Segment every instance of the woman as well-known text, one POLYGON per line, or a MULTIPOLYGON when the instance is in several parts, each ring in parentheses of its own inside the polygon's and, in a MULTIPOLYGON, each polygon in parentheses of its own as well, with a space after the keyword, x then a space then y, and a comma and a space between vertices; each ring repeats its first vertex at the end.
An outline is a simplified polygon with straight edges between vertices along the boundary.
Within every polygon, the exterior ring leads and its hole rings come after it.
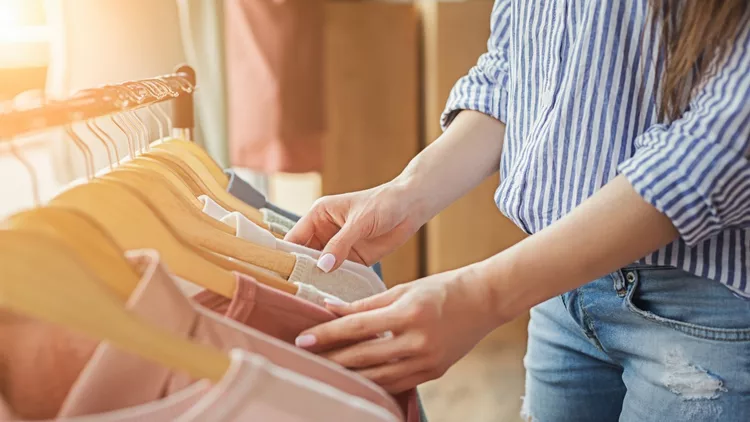
POLYGON ((750 161, 750 27, 746 0, 702 1, 653 0, 595 1, 496 0, 487 52, 453 90, 442 121, 446 129, 440 139, 421 152, 396 179, 377 188, 322 199, 288 236, 291 241, 325 249, 318 266, 329 271, 347 258, 371 264, 395 249, 432 217, 500 167, 501 181, 495 198, 501 211, 532 236, 485 261, 403 285, 355 304, 328 304, 343 317, 300 334, 297 344, 353 369, 395 393, 440 376, 490 331, 531 308, 524 415, 534 421, 748 420, 750 412, 750 230, 750 161), (389 330, 394 335, 374 337, 389 330))

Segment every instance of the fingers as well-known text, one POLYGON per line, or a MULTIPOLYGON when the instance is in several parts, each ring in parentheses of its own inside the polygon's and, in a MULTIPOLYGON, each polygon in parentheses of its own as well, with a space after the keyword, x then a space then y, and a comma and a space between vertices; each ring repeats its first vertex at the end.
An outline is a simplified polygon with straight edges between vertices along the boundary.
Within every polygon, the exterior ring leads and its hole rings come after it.
POLYGON ((401 297, 408 289, 406 285, 398 285, 382 293, 349 303, 326 301, 326 307, 337 315, 342 316, 369 311, 385 307, 391 304, 397 299, 401 297))
POLYGON ((361 235, 362 231, 352 221, 347 221, 339 231, 327 243, 318 261, 318 267, 325 272, 329 272, 339 268, 343 261, 348 258, 354 244, 361 239, 361 235))
POLYGON ((414 353, 414 349, 406 336, 399 336, 395 337, 378 338, 358 343, 351 346, 325 353, 320 355, 347 368, 352 369, 361 369, 385 364, 395 360, 409 357, 414 353))
POLYGON ((390 308, 383 308, 365 312, 352 314, 324 324, 319 325, 302 333, 295 341, 296 345, 313 352, 318 353, 358 341, 371 339, 382 333, 401 330, 407 322, 399 313, 390 308))
POLYGON ((313 216, 314 214, 310 213, 300 219, 286 235, 283 240, 300 245, 307 245, 314 236, 316 227, 313 216))

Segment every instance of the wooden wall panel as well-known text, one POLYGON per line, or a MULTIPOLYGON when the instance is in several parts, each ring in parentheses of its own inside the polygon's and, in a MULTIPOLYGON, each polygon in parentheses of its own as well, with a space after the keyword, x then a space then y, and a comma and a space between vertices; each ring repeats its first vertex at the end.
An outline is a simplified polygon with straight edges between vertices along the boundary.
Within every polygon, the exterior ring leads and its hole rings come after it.
MULTIPOLYGON (((322 190, 324 195, 354 191, 376 186, 397 176, 419 149, 419 50, 417 10, 413 4, 375 1, 357 1, 353 2, 331 2, 326 5, 326 92, 329 119, 322 176, 322 190)), ((419 240, 414 238, 382 262, 387 285, 417 279, 420 274, 420 255, 419 240)))
MULTIPOLYGON (((490 17, 493 2, 489 0, 463 2, 424 0, 421 4, 424 38, 424 56, 425 139, 429 144, 441 134, 439 118, 454 83, 474 65, 481 54, 486 51, 490 17)), ((522 232, 498 211, 494 203, 493 194, 499 180, 496 173, 466 196, 449 207, 428 224, 426 234, 426 260, 428 274, 454 269, 486 258, 512 245, 523 237, 522 232)))
MULTIPOLYGON (((479 56, 486 51, 486 43, 490 32, 489 25, 493 0, 475 0, 464 2, 432 0, 421 0, 420 5, 423 32, 424 94, 424 122, 426 143, 433 142, 441 133, 439 119, 451 89, 457 80, 475 64, 479 56)), ((437 216, 427 225, 425 245, 427 274, 433 274, 461 267, 490 257, 524 238, 525 234, 497 210, 493 197, 499 180, 497 172, 460 200, 453 204, 437 216)), ((495 335, 512 342, 525 342, 528 313, 499 328, 495 335)))

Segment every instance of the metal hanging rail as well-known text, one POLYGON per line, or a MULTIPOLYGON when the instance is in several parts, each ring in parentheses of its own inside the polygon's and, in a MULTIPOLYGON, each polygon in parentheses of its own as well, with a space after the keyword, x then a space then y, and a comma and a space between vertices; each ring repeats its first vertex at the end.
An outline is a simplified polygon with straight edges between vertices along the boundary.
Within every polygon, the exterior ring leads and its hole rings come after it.
POLYGON ((186 139, 191 139, 192 131, 194 127, 193 94, 196 84, 196 73, 191 67, 184 65, 177 68, 174 73, 147 79, 119 83, 80 91, 68 99, 51 101, 34 107, 0 113, 0 142, 6 142, 18 137, 75 123, 126 111, 136 110, 149 105, 173 100, 172 117, 173 129, 186 139))

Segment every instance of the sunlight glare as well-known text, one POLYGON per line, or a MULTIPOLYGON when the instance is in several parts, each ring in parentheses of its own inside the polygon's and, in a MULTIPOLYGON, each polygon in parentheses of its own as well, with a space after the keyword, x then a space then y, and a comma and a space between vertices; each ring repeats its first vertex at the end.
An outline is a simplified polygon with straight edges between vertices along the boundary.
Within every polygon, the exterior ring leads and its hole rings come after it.
POLYGON ((10 40, 10 39, 16 31, 20 25, 23 4, 22 0, 0 0, 0 39, 10 40))

